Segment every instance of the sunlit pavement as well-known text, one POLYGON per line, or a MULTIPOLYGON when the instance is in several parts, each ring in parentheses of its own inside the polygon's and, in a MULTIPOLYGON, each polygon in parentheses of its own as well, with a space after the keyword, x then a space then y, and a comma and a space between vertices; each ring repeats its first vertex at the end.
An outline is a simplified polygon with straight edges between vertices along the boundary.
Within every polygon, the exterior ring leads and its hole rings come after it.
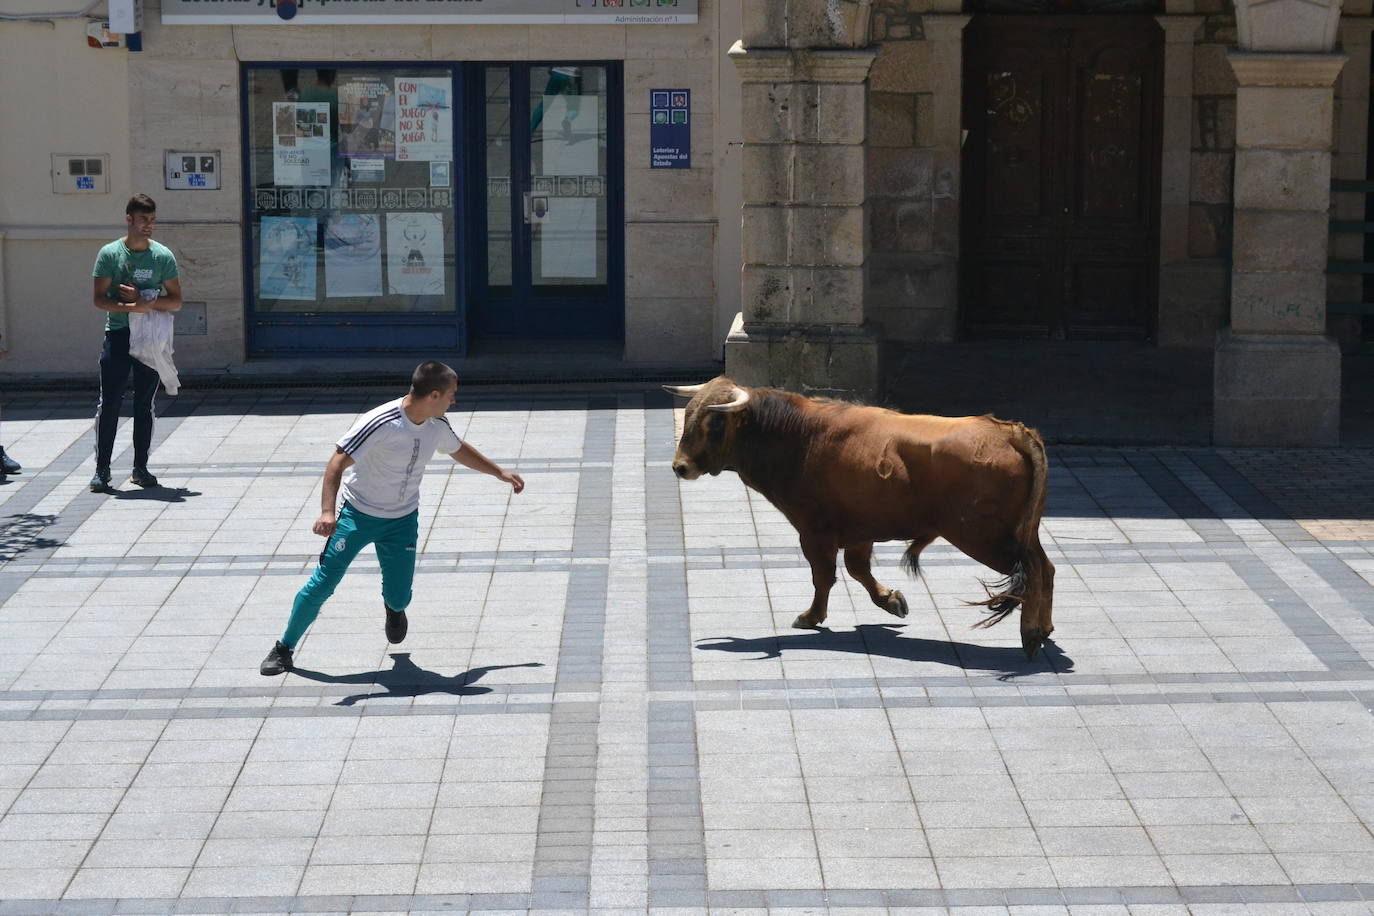
POLYGON ((877 576, 907 595, 910 617, 887 617, 841 571, 825 632, 789 628, 810 597, 810 575, 786 521, 731 474, 682 483, 671 474, 675 405, 657 391, 464 394, 450 417, 458 433, 528 481, 524 495, 438 456, 425 477, 418 576, 406 642, 385 643, 376 557, 364 552, 296 653, 297 672, 269 680, 257 672, 322 544, 309 530, 331 444, 360 413, 400 391, 188 392, 163 410, 151 465, 163 486, 145 491, 127 483, 129 454, 115 457, 116 493, 90 494, 92 406, 84 395, 22 396, 4 408, 4 446, 26 468, 0 489, 0 914, 556 911, 886 911, 977 906, 1020 913, 1367 912, 1374 897, 1374 516, 1371 453, 1054 446, 1051 493, 1041 535, 1057 568, 1054 641, 1034 663, 1024 659, 1015 620, 973 631, 986 570, 939 541, 924 554, 921 581, 898 570, 899 543, 878 548, 877 576))

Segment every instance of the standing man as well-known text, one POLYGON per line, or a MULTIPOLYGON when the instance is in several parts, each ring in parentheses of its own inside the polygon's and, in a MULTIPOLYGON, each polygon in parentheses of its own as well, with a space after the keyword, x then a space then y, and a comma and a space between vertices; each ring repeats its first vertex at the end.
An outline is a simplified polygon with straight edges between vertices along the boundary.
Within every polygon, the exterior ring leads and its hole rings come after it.
POLYGON ((460 464, 495 477, 511 485, 516 495, 524 489, 522 476, 502 469, 456 435, 444 415, 455 399, 458 378, 452 369, 439 361, 427 361, 414 369, 409 394, 368 411, 336 444, 336 449, 324 472, 320 515, 311 529, 327 541, 314 574, 296 596, 286 630, 260 665, 260 673, 271 677, 293 669, 293 651, 361 548, 374 542, 381 569, 386 639, 392 644, 401 643, 407 632, 406 610, 411 599, 417 547, 419 488, 428 457, 444 451, 460 464), (342 507, 335 510, 341 494, 342 507))
MULTIPOLYGON (((22 469, 21 465, 7 454, 3 446, 0 446, 0 481, 5 480, 6 476, 10 474, 16 474, 22 469)), ((0 359, 7 355, 7 349, 0 343, 0 359)))
POLYGON ((156 226, 156 204, 147 194, 135 194, 126 205, 127 235, 100 248, 93 270, 93 305, 106 313, 105 338, 100 358, 100 396, 96 418, 96 471, 90 482, 91 492, 107 491, 111 481, 110 465, 124 392, 131 370, 134 378, 133 468, 130 480, 140 487, 157 487, 158 480, 146 469, 153 431, 154 400, 159 377, 157 371, 133 358, 129 353, 130 337, 128 314, 179 310, 183 302, 177 262, 169 248, 151 239, 156 226))

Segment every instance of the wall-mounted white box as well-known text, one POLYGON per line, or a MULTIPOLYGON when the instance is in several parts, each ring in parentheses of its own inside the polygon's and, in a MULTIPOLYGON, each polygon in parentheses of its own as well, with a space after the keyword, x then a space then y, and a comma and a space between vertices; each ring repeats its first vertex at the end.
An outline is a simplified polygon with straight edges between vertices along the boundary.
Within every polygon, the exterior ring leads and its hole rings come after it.
POLYGON ((109 154, 74 153, 72 154, 52 154, 52 168, 53 192, 59 194, 109 193, 109 154))
POLYGON ((142 31, 142 0, 108 0, 108 10, 111 32, 126 34, 136 33, 142 31))
POLYGON ((170 151, 166 152, 165 167, 165 188, 175 190, 216 190, 221 188, 220 151, 170 151))

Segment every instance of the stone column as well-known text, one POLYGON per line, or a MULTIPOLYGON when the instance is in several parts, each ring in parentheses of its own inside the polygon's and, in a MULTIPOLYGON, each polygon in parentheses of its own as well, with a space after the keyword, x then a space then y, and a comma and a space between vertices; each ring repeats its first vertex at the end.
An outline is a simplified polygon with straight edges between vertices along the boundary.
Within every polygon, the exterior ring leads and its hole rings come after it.
POLYGON ((737 42, 730 52, 742 80, 743 134, 742 312, 737 316, 725 345, 726 373, 741 384, 778 386, 798 391, 874 399, 880 389, 879 338, 865 325, 864 296, 867 239, 865 159, 867 76, 877 52, 869 48, 797 46, 810 44, 867 42, 867 3, 847 3, 836 8, 838 18, 825 15, 823 4, 792 1, 745 5, 745 39, 766 47, 737 42))
MULTIPOLYGON (((1339 26, 1340 46, 1349 58, 1336 85, 1336 144, 1333 150, 1332 179, 1364 181, 1366 176, 1371 47, 1371 31, 1374 27, 1374 18, 1350 16, 1352 4, 1347 3, 1339 26)), ((1328 276, 1327 300, 1328 308, 1327 330, 1347 353, 1359 345, 1362 321, 1358 314, 1332 314, 1332 303, 1359 303, 1363 301, 1363 275, 1355 273, 1333 273, 1328 276)), ((1329 256, 1334 260, 1363 261, 1365 236, 1363 232, 1332 232, 1329 256)), ((1333 220, 1361 222, 1365 219, 1365 194, 1361 192, 1333 193, 1331 215, 1333 220)))
MULTIPOLYGON (((932 94, 929 140, 932 146, 932 258, 942 262, 939 269, 949 277, 939 288, 949 297, 943 302, 932 302, 929 307, 944 308, 946 318, 938 339, 953 340, 957 337, 961 209, 961 171, 963 136, 963 31, 972 16, 957 13, 933 14, 923 16, 924 33, 930 48, 929 60, 932 94)), ((956 6, 952 0, 941 0, 935 5, 956 6)))
POLYGON ((1337 344, 1326 336, 1326 274, 1331 165, 1333 84, 1346 58, 1343 54, 1232 51, 1229 57, 1238 82, 1234 196, 1235 222, 1232 258, 1231 326, 1219 334, 1214 363, 1214 442, 1232 445, 1336 445, 1339 439, 1340 353, 1337 344))

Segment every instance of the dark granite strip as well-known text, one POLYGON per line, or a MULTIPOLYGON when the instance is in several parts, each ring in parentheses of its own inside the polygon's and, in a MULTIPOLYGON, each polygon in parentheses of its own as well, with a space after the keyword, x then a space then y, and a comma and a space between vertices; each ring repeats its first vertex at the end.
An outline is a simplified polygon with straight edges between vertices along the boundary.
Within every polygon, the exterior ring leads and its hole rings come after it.
MULTIPOLYGON (((806 908, 823 909, 979 906, 1044 906, 1232 904, 1353 902, 1368 902, 1374 898, 1374 885, 1359 883, 1195 886, 956 888, 901 889, 897 888, 752 890, 720 890, 703 893, 704 905, 715 908, 806 908)), ((230 913, 352 913, 474 911, 542 909, 536 894, 504 893, 326 896, 276 896, 173 898, 16 899, 0 900, 0 916, 117 916, 123 914, 230 913)))

